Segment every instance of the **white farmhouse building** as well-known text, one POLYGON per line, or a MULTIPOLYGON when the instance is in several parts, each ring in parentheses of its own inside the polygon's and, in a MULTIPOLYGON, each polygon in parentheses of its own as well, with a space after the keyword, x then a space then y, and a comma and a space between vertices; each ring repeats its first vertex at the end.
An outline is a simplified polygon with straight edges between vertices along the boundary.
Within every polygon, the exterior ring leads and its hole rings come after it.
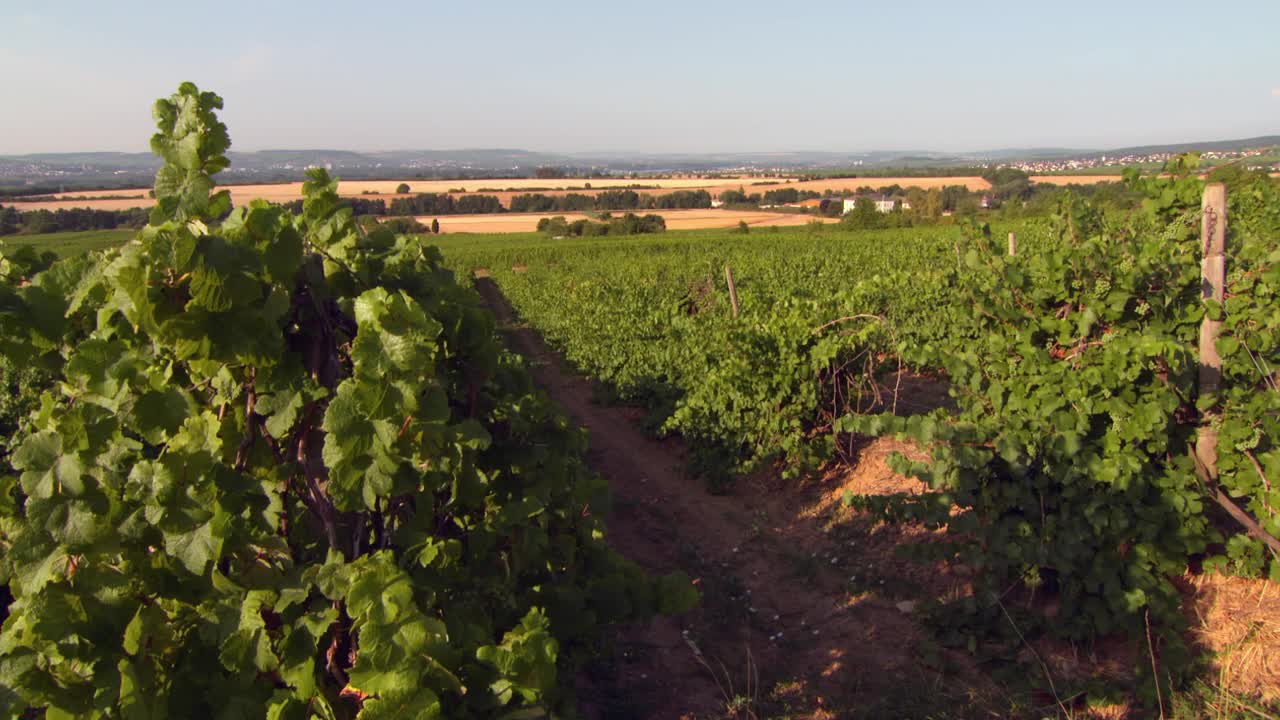
POLYGON ((857 202, 861 197, 865 197, 873 202, 877 211, 883 213, 887 213, 892 212, 898 203, 903 210, 909 210, 911 206, 909 202, 904 198, 898 198, 882 195, 868 195, 848 198, 843 198, 843 213, 846 214, 854 210, 857 202))

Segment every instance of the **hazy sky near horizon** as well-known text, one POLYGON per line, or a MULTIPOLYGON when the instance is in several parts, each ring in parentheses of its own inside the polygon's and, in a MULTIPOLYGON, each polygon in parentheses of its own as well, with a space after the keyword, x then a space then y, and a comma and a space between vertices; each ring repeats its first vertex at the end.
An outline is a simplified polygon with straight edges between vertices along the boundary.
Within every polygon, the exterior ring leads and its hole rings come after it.
POLYGON ((1106 147, 1280 134, 1280 0, 1224 0, 1211 4, 1173 0, 1079 0, 1071 3, 890 1, 805 3, 705 0, 618 2, 290 2, 222 0, 209 3, 62 0, 44 5, 0 0, 0 154, 75 151, 145 151, 152 131, 151 103, 187 79, 222 95, 235 151, 281 148, 391 149, 518 148, 543 151, 727 152, 734 151, 924 149, 954 151, 1020 147, 1106 147))

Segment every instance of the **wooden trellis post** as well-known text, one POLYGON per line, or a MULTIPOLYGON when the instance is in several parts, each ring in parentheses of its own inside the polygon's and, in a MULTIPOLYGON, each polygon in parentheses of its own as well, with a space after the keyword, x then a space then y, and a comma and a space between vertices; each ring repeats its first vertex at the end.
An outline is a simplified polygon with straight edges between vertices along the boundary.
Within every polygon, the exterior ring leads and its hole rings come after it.
MULTIPOLYGON (((1209 182, 1204 189, 1202 211, 1202 300, 1223 303, 1225 296, 1225 241, 1227 221, 1225 184, 1209 182)), ((1218 432, 1215 425, 1220 413, 1215 400, 1214 405, 1205 409, 1198 429, 1194 453, 1198 472, 1211 498, 1247 530, 1249 534, 1280 554, 1280 540, 1270 534, 1222 490, 1218 483, 1218 432)), ((1222 359, 1215 345, 1222 323, 1206 314, 1200 327, 1198 396, 1216 395, 1220 389, 1222 378, 1222 359)))
POLYGON ((724 269, 732 310, 732 315, 735 319, 739 313, 739 306, 735 283, 731 269, 727 264, 724 269))
POLYGON ((1013 231, 1008 234, 1008 256, 1015 256, 1017 253, 1017 246, 1016 235, 1013 231))
MULTIPOLYGON (((1223 183, 1208 183, 1204 189, 1202 212, 1202 299, 1220 304, 1224 301, 1225 281, 1226 188, 1223 183)), ((1217 395, 1222 375, 1222 361, 1215 344, 1223 323, 1206 313, 1202 321, 1199 338, 1199 366, 1198 395, 1217 395)), ((1195 453, 1211 482, 1217 479, 1217 429, 1213 426, 1218 414, 1215 408, 1206 410, 1197 436, 1195 453)))

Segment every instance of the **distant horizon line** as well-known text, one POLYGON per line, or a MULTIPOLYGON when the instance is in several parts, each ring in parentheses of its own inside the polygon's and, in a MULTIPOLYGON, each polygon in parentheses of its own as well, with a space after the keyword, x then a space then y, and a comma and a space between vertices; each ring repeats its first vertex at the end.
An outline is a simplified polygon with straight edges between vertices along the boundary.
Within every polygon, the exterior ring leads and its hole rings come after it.
MULTIPOLYGON (((864 156, 881 155, 966 157, 999 154, 1042 152, 1093 154, 1122 150, 1176 146, 1192 146, 1208 144, 1258 142, 1257 148, 1280 145, 1280 134, 1238 138, 1227 138, 1103 147, 1071 147, 1051 145, 1036 145, 968 150, 943 150, 916 148, 852 149, 797 149, 713 150, 685 151, 673 150, 651 151, 615 149, 605 150, 537 150, 528 148, 471 146, 454 148, 406 147, 388 149, 364 150, 334 147, 265 147, 245 149, 232 148, 228 154, 294 153, 343 153, 373 155, 386 155, 416 153, 513 153, 590 158, 594 155, 605 156, 657 157, 726 155, 731 156, 766 155, 831 155, 864 156)), ((10 152, 0 153, 3 158, 24 158, 38 156, 83 155, 152 155, 149 149, 136 150, 89 150, 10 152)))

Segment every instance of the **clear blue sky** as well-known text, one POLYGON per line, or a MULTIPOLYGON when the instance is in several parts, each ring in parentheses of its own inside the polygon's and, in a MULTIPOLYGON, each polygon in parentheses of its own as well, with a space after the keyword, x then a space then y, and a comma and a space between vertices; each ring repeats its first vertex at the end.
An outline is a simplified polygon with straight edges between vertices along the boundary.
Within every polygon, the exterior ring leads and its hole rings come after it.
POLYGON ((65 0, 43 4, 3 0, 0 11, 0 153, 97 150, 142 151, 152 130, 150 103, 186 79, 222 95, 235 149, 302 148, 376 149, 506 147, 551 151, 717 151, 922 149, 963 150, 1039 146, 1099 147, 1280 133, 1280 0, 1011 2, 835 1, 812 3, 699 0, 628 2, 329 2, 65 0))

